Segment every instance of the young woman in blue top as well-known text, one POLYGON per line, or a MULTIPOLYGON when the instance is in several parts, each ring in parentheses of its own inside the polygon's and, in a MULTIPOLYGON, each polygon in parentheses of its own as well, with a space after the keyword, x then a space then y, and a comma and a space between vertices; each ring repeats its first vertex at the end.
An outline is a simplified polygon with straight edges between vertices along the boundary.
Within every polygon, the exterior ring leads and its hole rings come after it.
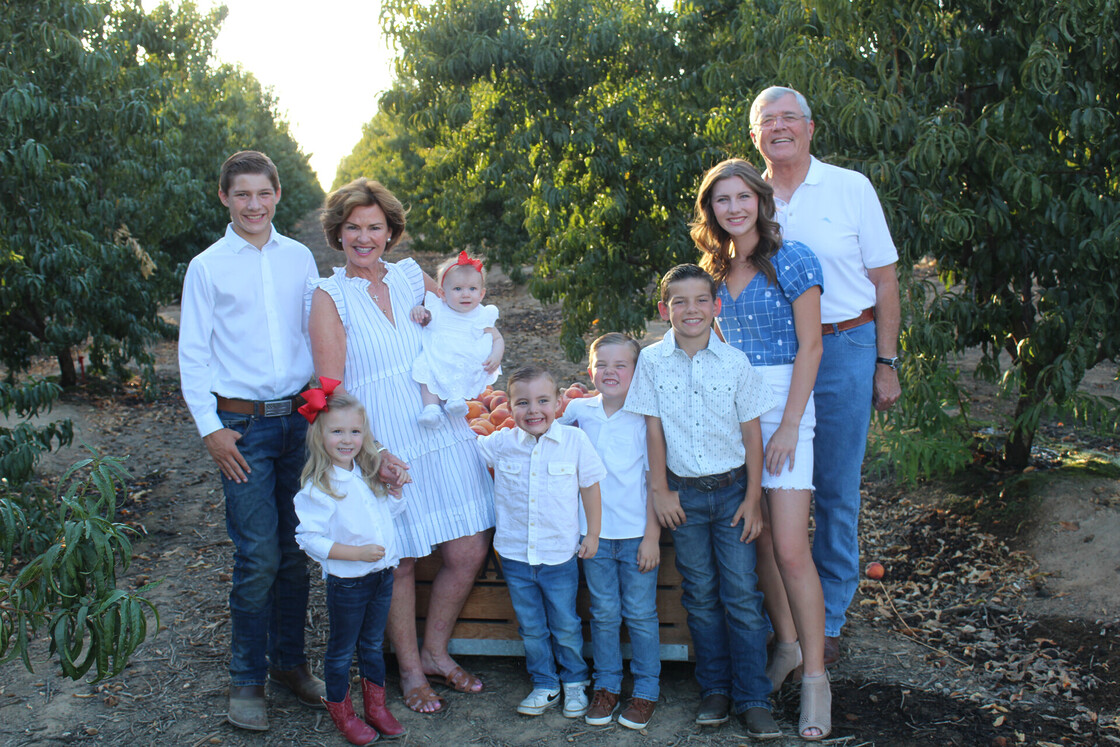
POLYGON ((822 271, 818 259, 803 243, 781 240, 772 188, 747 161, 732 158, 716 165, 705 174, 697 197, 691 235, 702 256, 700 264, 717 282, 721 309, 716 318, 724 340, 746 353, 782 403, 761 417, 764 446, 763 512, 769 531, 760 536, 757 550, 759 583, 775 631, 776 645, 766 672, 775 691, 804 658, 799 732, 804 739, 819 740, 830 734, 830 689, 823 662, 824 634, 824 601, 808 538, 808 522, 812 494, 814 410, 812 392, 822 351, 820 307, 822 271))

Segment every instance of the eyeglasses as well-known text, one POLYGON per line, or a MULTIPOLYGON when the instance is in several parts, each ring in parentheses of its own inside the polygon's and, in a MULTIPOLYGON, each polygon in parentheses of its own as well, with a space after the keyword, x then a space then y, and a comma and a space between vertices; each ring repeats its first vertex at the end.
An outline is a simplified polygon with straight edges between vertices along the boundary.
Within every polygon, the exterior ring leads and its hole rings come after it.
POLYGON ((792 126, 800 120, 807 118, 802 114, 798 115, 786 112, 775 116, 766 116, 755 122, 753 126, 763 130, 774 128, 779 123, 785 126, 792 126))

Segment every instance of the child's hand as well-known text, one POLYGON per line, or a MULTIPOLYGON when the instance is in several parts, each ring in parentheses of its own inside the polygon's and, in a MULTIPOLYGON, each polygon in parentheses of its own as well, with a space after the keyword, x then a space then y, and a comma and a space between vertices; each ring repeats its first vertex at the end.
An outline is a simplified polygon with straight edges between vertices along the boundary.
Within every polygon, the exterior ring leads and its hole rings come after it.
POLYGON ((746 543, 753 542, 759 535, 763 528, 763 522, 759 499, 745 498, 734 515, 731 523, 732 527, 736 526, 740 520, 744 522, 740 540, 746 543))
POLYGON ((674 529, 684 523, 686 519, 685 514, 680 504, 678 492, 651 486, 650 494, 658 520, 663 527, 674 529))
POLYGON ((504 356, 504 339, 495 327, 488 327, 483 332, 490 334, 492 338, 492 349, 490 355, 483 363, 483 367, 487 373, 492 374, 498 369, 504 356))
POLYGON ((499 367, 501 363, 502 357, 501 355, 496 355, 493 351, 491 354, 482 364, 485 371, 489 374, 493 374, 499 367))
POLYGON ((785 469, 787 460, 791 471, 793 468, 799 432, 798 425, 787 425, 783 423, 776 430, 767 444, 765 450, 765 468, 773 475, 778 475, 785 469))
POLYGON ((367 544, 369 545, 356 546, 356 560, 364 562, 376 562, 385 557, 385 547, 374 544, 367 544))
POLYGON ((594 557, 597 552, 599 541, 599 537, 592 535, 587 535, 581 543, 577 554, 580 559, 589 559, 594 557))
POLYGON ((638 548, 637 557, 638 566, 641 573, 646 573, 654 570, 659 566, 660 560, 660 555, 659 538, 655 537, 648 537, 643 539, 638 548))
POLYGON ((410 317, 412 321, 423 326, 427 325, 431 319, 431 313, 422 305, 418 305, 411 308, 410 317))

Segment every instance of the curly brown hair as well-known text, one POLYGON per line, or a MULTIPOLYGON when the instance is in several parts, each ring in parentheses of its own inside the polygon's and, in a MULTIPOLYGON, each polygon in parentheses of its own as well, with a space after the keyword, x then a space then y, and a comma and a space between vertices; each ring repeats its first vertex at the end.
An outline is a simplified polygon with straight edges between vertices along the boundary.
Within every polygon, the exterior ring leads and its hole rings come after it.
POLYGON ((780 225, 774 220, 775 206, 773 189, 761 176, 755 167, 743 159, 733 158, 719 163, 706 172, 697 195, 690 234, 701 255, 700 266, 710 274, 718 285, 723 283, 730 269, 730 253, 731 237, 718 223, 711 204, 711 192, 719 181, 735 177, 740 177, 758 197, 758 211, 756 222, 760 241, 749 259, 771 285, 776 284, 776 274, 771 260, 781 245, 780 225))

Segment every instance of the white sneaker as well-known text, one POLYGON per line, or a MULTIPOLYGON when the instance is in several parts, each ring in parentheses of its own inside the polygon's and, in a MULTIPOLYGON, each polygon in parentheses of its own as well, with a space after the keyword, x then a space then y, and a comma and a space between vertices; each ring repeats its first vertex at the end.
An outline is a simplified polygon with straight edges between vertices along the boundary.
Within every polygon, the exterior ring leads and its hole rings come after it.
POLYGON ((418 423, 423 427, 434 430, 440 427, 442 419, 442 413, 438 404, 432 404, 424 407, 423 411, 418 418, 418 423))
POLYGON ((469 411, 468 405, 464 399, 450 399, 445 402, 444 411, 451 417, 465 417, 469 411))
POLYGON ((589 709, 589 700, 586 692, 586 688, 589 683, 585 681, 570 683, 563 683, 564 699, 563 716, 567 718, 578 718, 584 716, 589 709))
POLYGON ((526 715, 539 715, 549 708, 554 706, 559 703, 561 691, 559 689, 535 688, 526 698, 522 700, 517 709, 518 713, 526 715))

